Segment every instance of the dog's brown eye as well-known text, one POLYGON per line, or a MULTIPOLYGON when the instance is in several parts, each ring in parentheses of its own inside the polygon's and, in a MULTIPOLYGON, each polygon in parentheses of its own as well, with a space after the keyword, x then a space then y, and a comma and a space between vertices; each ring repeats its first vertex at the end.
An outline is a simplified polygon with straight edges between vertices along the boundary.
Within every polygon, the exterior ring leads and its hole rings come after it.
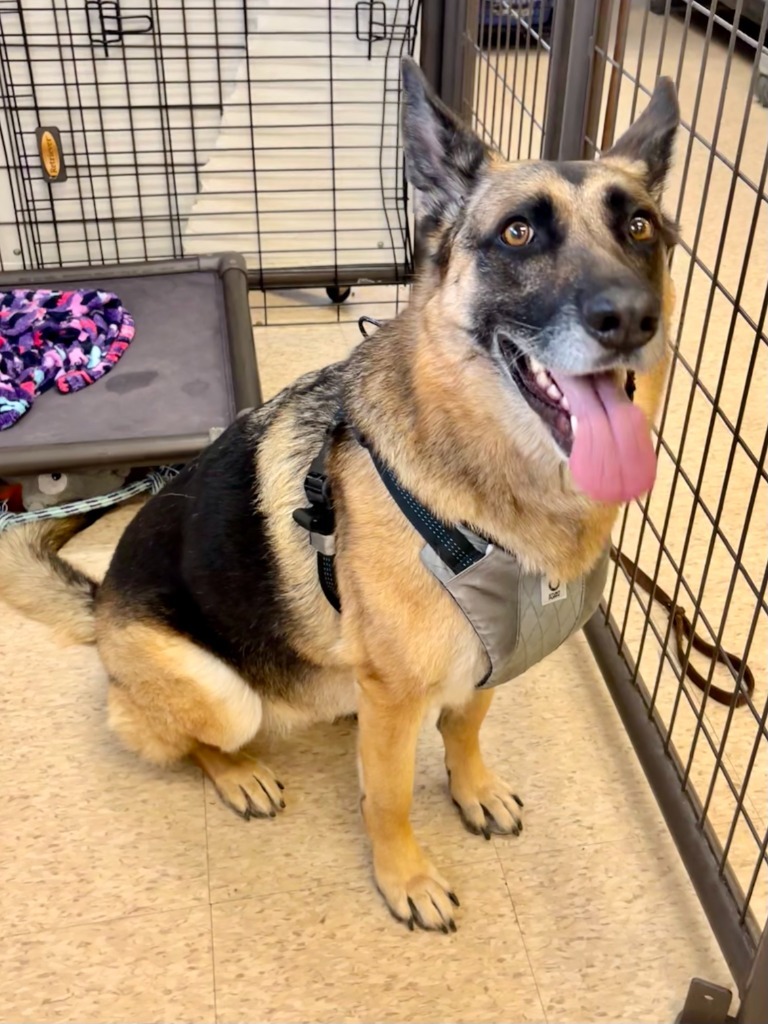
POLYGON ((529 223, 523 219, 517 218, 509 222, 502 232, 501 237, 502 241, 507 245, 513 247, 520 247, 528 245, 533 240, 534 234, 533 229, 529 223))
POLYGON ((630 220, 629 227, 629 234, 633 241, 640 242, 647 242, 653 239, 655 232, 654 224, 645 216, 637 215, 630 220))

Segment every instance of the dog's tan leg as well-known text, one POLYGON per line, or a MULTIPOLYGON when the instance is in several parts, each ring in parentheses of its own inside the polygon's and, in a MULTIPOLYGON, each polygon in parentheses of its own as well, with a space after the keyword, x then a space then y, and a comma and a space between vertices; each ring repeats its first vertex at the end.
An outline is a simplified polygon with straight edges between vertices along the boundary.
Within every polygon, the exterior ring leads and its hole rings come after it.
POLYGON ((358 711, 359 745, 363 816, 372 847, 374 872, 377 885, 394 916, 412 928, 416 925, 428 930, 455 931, 454 909, 458 902, 449 885, 436 870, 414 836, 410 820, 414 775, 416 744, 426 705, 421 698, 399 700, 389 697, 381 681, 370 678, 361 680, 358 711))
POLYGON ((518 835, 522 827, 521 811, 523 804, 507 784, 486 767, 481 752, 479 738, 480 728, 492 701, 492 691, 476 691, 464 707, 457 709, 443 709, 438 724, 444 742, 446 767, 449 775, 451 795, 465 825, 472 833, 484 835, 488 840, 491 833, 518 835))
POLYGON ((243 748, 252 743, 262 724, 262 699, 232 667, 177 633, 158 623, 134 622, 113 626, 103 612, 99 628, 99 651, 111 677, 108 701, 110 726, 127 747, 154 763, 168 764, 190 756, 210 778, 223 802, 242 817, 272 817, 285 806, 281 793, 282 787, 270 770, 243 748))
POLYGON ((246 820, 252 817, 272 817, 285 806, 281 793, 283 787, 268 767, 247 753, 226 753, 219 748, 201 743, 190 733, 189 724, 172 704, 164 708, 162 721, 154 708, 137 702, 125 686, 113 681, 110 685, 108 697, 109 723, 124 745, 154 764, 168 765, 187 757, 196 762, 211 780, 222 802, 246 820))

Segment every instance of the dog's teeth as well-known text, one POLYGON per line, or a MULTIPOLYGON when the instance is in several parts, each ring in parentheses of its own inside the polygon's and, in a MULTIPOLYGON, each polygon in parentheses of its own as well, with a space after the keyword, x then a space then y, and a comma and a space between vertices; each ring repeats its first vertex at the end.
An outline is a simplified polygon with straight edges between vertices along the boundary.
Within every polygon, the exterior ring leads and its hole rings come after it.
POLYGON ((570 407, 569 402, 566 395, 563 394, 560 399, 560 405, 566 412, 570 412, 570 407))
POLYGON ((573 435, 575 436, 577 431, 578 422, 576 416, 571 415, 570 419, 571 427, 573 435))
POLYGON ((547 387, 547 395, 555 401, 559 401, 562 397, 559 389, 556 384, 552 383, 547 387))
POLYGON ((540 373, 546 372, 543 366, 539 361, 532 357, 529 357, 528 362, 531 371, 537 378, 540 373))
POLYGON ((541 389, 547 392, 552 383, 551 379, 545 370, 542 369, 541 371, 537 372, 535 378, 537 383, 541 389))

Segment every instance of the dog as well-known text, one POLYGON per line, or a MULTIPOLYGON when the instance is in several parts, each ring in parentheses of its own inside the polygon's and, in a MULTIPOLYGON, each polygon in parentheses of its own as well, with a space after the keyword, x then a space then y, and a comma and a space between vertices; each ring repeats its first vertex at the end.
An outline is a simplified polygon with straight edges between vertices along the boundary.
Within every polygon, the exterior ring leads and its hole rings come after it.
POLYGON ((55 521, 7 530, 0 541, 0 586, 6 599, 84 642, 95 642, 109 678, 108 721, 122 743, 153 763, 168 764, 190 757, 208 775, 224 803, 245 819, 278 815, 285 806, 282 784, 258 754, 262 736, 357 713, 362 816, 371 846, 374 881, 392 915, 410 927, 453 932, 459 899, 419 844, 409 820, 417 736, 427 712, 438 710, 451 796, 471 832, 519 834, 522 804, 513 787, 485 765, 478 739, 493 693, 476 685, 487 669, 485 650, 463 612, 423 561, 424 541, 387 489, 377 463, 388 467, 404 493, 439 523, 462 525, 512 557, 522 570, 567 584, 589 573, 606 551, 621 504, 649 489, 655 467, 650 428, 665 386, 672 293, 667 257, 676 232, 660 205, 679 117, 673 84, 660 80, 644 113, 599 161, 511 163, 502 160, 435 97, 414 61, 403 64, 403 136, 407 175, 418 196, 418 228, 425 250, 407 309, 357 346, 345 361, 308 374, 260 408, 239 418, 136 515, 121 536, 104 581, 98 585, 57 554, 84 521, 55 521), (318 557, 293 513, 304 504, 307 469, 320 449, 332 498, 336 611, 318 575, 318 557), (633 404, 624 393, 629 374, 637 381, 633 404))

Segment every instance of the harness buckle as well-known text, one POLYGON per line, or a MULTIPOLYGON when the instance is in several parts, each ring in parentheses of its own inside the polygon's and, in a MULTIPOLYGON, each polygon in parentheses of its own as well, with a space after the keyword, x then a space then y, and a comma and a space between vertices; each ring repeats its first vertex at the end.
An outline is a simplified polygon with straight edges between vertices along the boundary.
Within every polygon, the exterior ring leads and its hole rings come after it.
POLYGON ((298 508, 293 511, 293 520, 311 535, 319 534, 325 536, 333 535, 334 523, 332 511, 327 507, 314 504, 307 508, 298 508))
POLYGON ((322 506, 329 506, 331 494, 329 482, 325 473, 314 471, 311 468, 304 481, 304 488, 307 499, 311 505, 322 506))

